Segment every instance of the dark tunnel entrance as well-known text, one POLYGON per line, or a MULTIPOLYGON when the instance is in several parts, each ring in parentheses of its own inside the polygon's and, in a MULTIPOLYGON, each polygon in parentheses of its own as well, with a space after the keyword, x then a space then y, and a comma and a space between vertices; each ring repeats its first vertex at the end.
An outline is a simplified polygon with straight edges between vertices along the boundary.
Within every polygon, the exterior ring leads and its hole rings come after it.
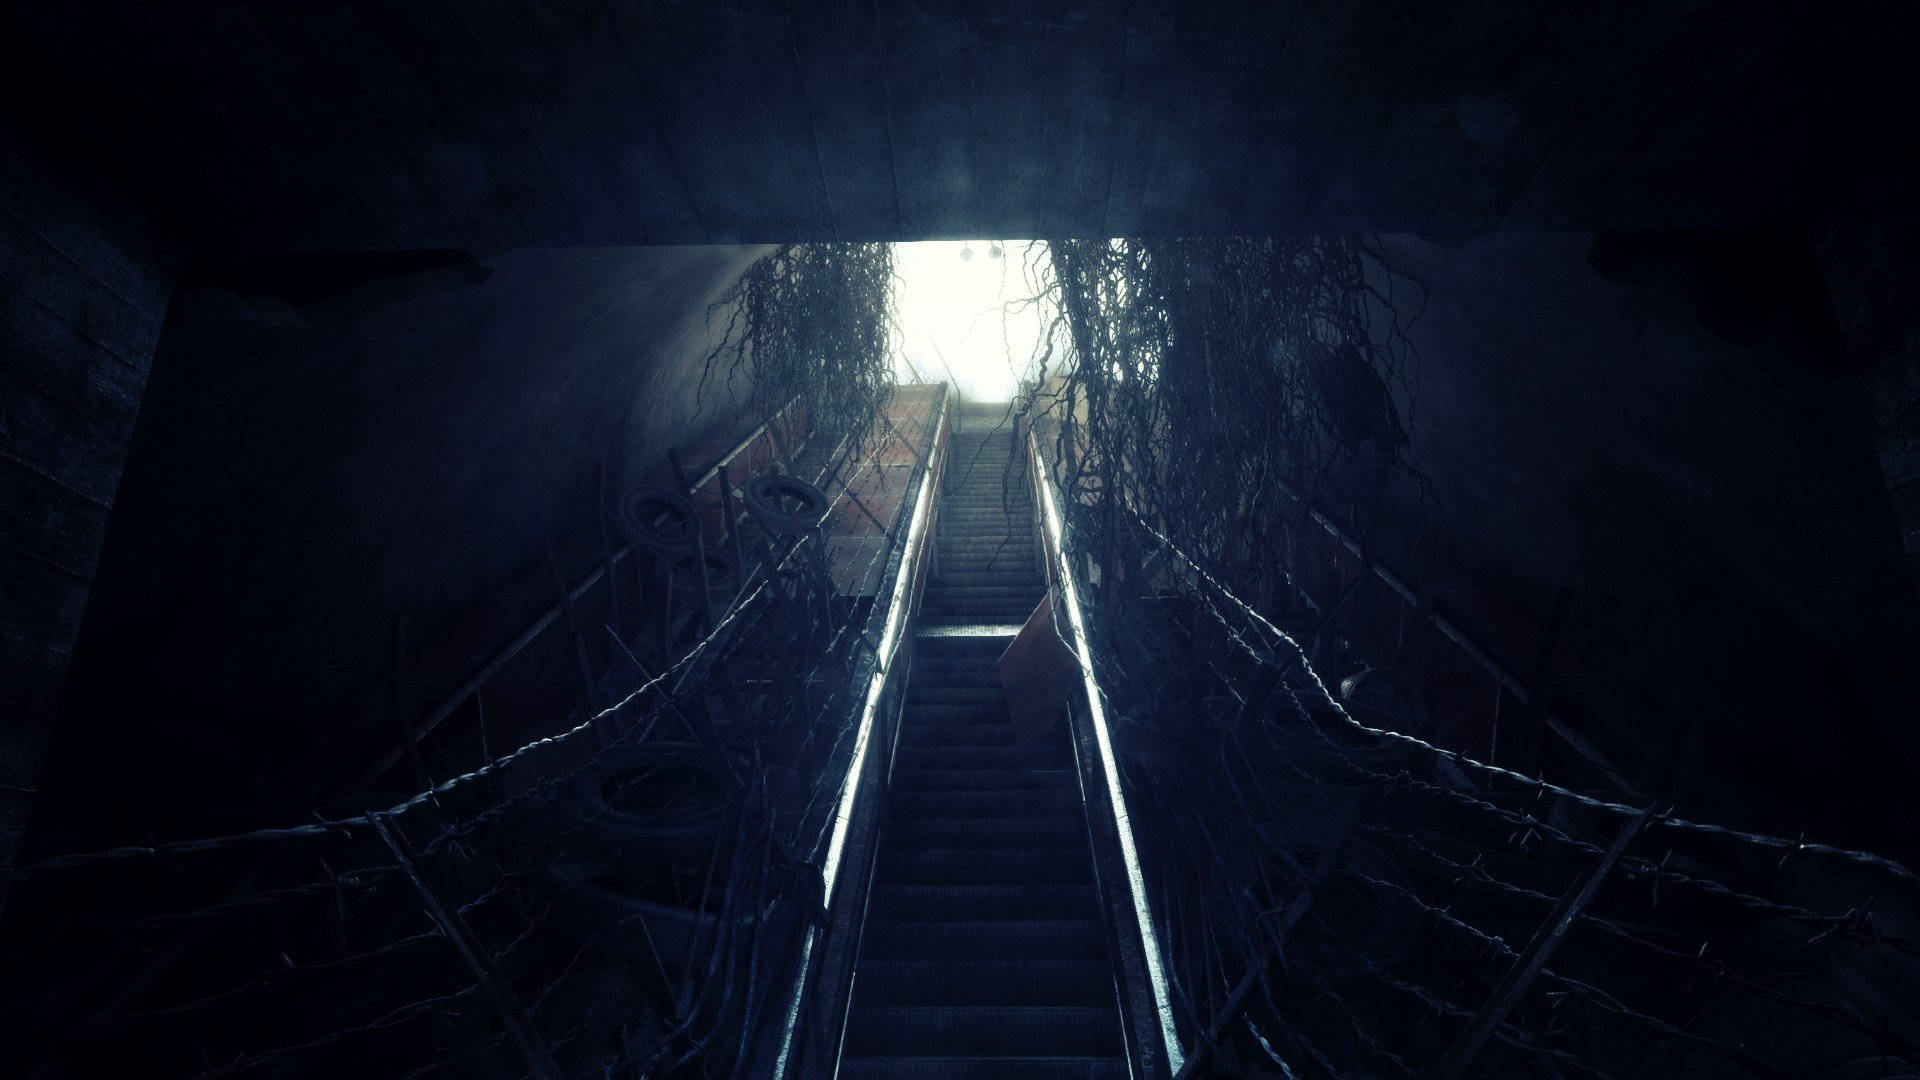
POLYGON ((26 1076, 779 1078, 1875 1078, 1920 1076, 1920 860, 1909 796, 1920 773, 1920 369, 1911 168, 1873 103, 1903 100, 1911 11, 1841 19, 1810 5, 1245 4, 1067 0, 1045 4, 1041 3, 10 4, 0 15, 0 1073, 26 1076))
MULTIPOLYGON (((1825 443, 1831 364, 1786 364, 1823 323, 1740 336, 1724 259, 1664 256, 1641 240, 1369 238, 1009 243, 975 296, 939 247, 935 286, 905 303, 888 246, 500 260, 452 290, 436 262, 386 282, 277 298, 259 355, 298 358, 337 333, 369 344, 396 295, 399 315, 478 318, 468 365, 548 332, 493 300, 569 272, 590 289, 607 275, 695 302, 634 390, 648 411, 588 430, 624 455, 573 458, 574 484, 478 601, 373 619, 361 726, 273 765, 294 732, 257 731, 206 752, 138 716, 114 753, 65 752, 166 799, 166 815, 98 799, 98 784, 72 782, 11 890, 4 932, 30 978, 48 1068, 194 1070, 218 1046, 229 1069, 655 1075, 1209 1075, 1427 1060, 1434 1075, 1521 1074, 1535 1061, 1619 1075, 1842 1075, 1903 1057, 1905 837, 1833 812, 1822 786, 1905 769, 1895 734, 1877 731, 1871 654, 1836 660, 1808 637, 1828 592, 1751 587, 1771 556, 1709 532, 1644 542, 1635 523, 1683 519, 1677 497, 1733 514, 1761 493, 1846 514, 1873 449, 1825 443), (968 401, 954 385, 905 384, 892 318, 943 319, 960 328, 999 313, 984 355, 1019 378, 1011 402, 968 401), (1699 365, 1718 357, 1713 421, 1645 391, 1699 365), (1853 693, 1845 755, 1795 720, 1853 693), (1772 454, 1771 472, 1698 478, 1703 443, 1729 455, 1772 454), (1574 384, 1605 420, 1532 427, 1574 384), (1826 673, 1803 688, 1772 670, 1752 700, 1728 692, 1792 656, 1826 673), (708 427, 692 441, 634 446, 662 416, 708 427), (1732 610, 1769 624, 1782 659, 1726 628, 1732 610), (1651 592, 1664 595, 1675 638, 1630 619, 1651 592), (221 790, 235 770, 263 778, 253 806, 221 790), (1563 476, 1574 443, 1609 447, 1563 476), (1783 1033, 1762 1047, 1737 1034, 1762 1021, 1783 1033), (1511 341, 1576 340, 1503 357, 1511 341)), ((147 465, 133 471, 101 582, 145 583, 183 489, 161 450, 232 378, 218 372, 150 394, 147 465)), ((201 350, 234 309, 206 284, 167 349, 201 350)), ((620 365, 570 349, 558 372, 594 400, 620 365)), ((132 643, 159 628, 104 588, 97 623, 132 643)), ((105 636, 83 639, 83 672, 132 662, 105 636)), ((175 594, 180 610, 236 611, 227 594, 175 594)), ((1736 237, 1741 263, 1797 254, 1736 237)), ((89 683, 72 708, 104 708, 110 683, 89 683)), ((293 433, 229 428, 211 446, 293 433)), ((965 373, 934 336, 926 339, 953 384, 965 373)), ((473 407, 495 408, 502 383, 479 383, 473 407)), ((319 499, 349 506, 384 480, 319 499)), ((351 343, 317 370, 351 372, 351 343)))

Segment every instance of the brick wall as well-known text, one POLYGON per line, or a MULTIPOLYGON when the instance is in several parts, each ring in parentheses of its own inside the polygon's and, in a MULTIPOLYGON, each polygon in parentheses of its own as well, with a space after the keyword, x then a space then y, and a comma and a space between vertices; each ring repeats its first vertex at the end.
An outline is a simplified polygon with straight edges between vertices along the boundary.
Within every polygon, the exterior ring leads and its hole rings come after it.
POLYGON ((0 135, 0 875, 11 865, 34 792, 90 588, 167 303, 168 278, 156 256, 151 233, 139 220, 78 192, 82 186, 49 170, 26 148, 0 135))

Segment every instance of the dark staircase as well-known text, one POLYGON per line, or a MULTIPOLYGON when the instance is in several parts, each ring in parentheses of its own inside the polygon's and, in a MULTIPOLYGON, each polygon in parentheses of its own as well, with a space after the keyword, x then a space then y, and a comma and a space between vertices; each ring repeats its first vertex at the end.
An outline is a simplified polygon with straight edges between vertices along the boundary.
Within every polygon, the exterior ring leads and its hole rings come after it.
POLYGON ((888 833, 878 860, 839 1074, 850 1080, 1004 1080, 1045 1077, 1060 1080, 1123 1080, 1128 1075, 1114 987, 1096 898, 1087 830, 1064 724, 1032 743, 1016 743, 996 665, 1012 634, 965 634, 963 626, 1013 626, 1024 622, 1046 591, 1034 546, 1033 508, 1012 432, 952 435, 940 511, 937 560, 925 593, 913 671, 892 781, 888 833))
POLYGON ((1046 590, 1034 542, 1032 506, 1022 454, 1016 454, 1012 432, 951 435, 939 512, 939 527, 933 576, 928 582, 919 619, 922 629, 954 625, 1018 625, 1024 623, 1046 590))

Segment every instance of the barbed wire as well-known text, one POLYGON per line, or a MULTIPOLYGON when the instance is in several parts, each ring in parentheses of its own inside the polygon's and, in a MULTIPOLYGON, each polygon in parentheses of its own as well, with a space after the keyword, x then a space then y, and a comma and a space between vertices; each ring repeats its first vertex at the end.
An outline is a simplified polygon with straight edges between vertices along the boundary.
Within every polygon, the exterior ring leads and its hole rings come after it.
MULTIPOLYGON (((526 755, 564 743, 593 728, 696 663, 707 648, 727 635, 735 623, 762 597, 769 595, 768 582, 760 578, 749 594, 731 604, 722 618, 671 665, 619 699, 560 732, 536 738, 471 770, 435 784, 381 811, 388 816, 400 816, 474 782, 495 775, 526 755)), ((358 819, 336 819, 289 826, 265 827, 241 833, 144 845, 125 845, 107 849, 53 856, 18 866, 12 872, 14 880, 25 880, 46 872, 127 859, 208 853, 243 844, 327 838, 347 839, 364 826, 358 819)), ((852 483, 865 470, 878 467, 873 458, 863 458, 859 469, 836 487, 824 517, 829 517, 843 499, 852 496, 852 483)), ((775 566, 776 571, 789 570, 800 548, 796 547, 785 553, 775 566)), ((868 568, 885 558, 891 548, 881 547, 868 568)))
MULTIPOLYGON (((777 938, 771 920, 778 911, 805 912, 813 885, 786 868, 809 858, 808 823, 819 819, 833 759, 847 755, 850 725, 829 723, 847 695, 832 691, 871 649, 862 606, 822 603, 830 560, 802 554, 828 541, 815 532, 778 554, 772 572, 733 599, 724 616, 655 675, 628 651, 636 675, 631 689, 560 732, 537 739, 389 806, 390 821, 413 810, 426 837, 415 857, 449 883, 448 907, 475 923, 476 945, 492 966, 546 971, 523 989, 524 1012, 538 1029, 553 1029, 543 1052, 569 1054, 594 1075, 617 1076, 637 1062, 653 1072, 698 1058, 720 1073, 745 1069, 751 1020, 767 1008, 777 938), (604 977, 586 945, 556 967, 548 964, 556 918, 618 869, 605 861, 553 886, 548 872, 553 844, 575 846, 611 807, 552 829, 542 807, 628 749, 645 743, 679 715, 677 703, 728 657, 773 657, 798 648, 796 682, 774 675, 755 714, 756 739, 783 738, 788 751, 821 762, 805 772, 797 816, 776 809, 758 749, 754 751, 754 785, 737 814, 754 829, 731 835, 719 830, 708 872, 720 905, 666 966, 643 928, 663 980, 669 969, 687 972, 664 1030, 610 1044, 602 1026, 579 1013, 577 984, 604 977), (502 790, 472 786, 528 754, 564 741, 643 704, 647 707, 571 768, 502 790), (550 849, 514 858, 487 838, 531 835, 521 823, 535 827, 550 849), (476 807, 448 797, 463 789, 481 796, 476 807)), ((421 946, 451 943, 444 927, 359 945, 379 925, 346 926, 354 947, 341 942, 347 907, 392 906, 396 865, 380 863, 333 872, 322 858, 325 877, 230 897, 198 909, 145 915, 121 927, 158 932, 215 925, 224 939, 260 940, 216 965, 220 971, 244 967, 251 952, 280 950, 270 967, 188 997, 104 1013, 87 1030, 97 1036, 194 1018, 203 1028, 278 994, 303 994, 343 976, 356 978, 419 958, 421 946), (340 908, 333 921, 336 951, 313 960, 297 946, 274 944, 277 921, 300 902, 340 908)), ((339 1054, 412 1025, 433 1023, 446 1049, 419 1060, 428 1043, 416 1042, 397 1071, 415 1074, 515 1052, 512 1040, 478 1010, 481 981, 389 1006, 373 1017, 326 1032, 303 1032, 270 1049, 231 1053, 198 1067, 209 1077, 260 1071, 339 1054)), ((356 845, 369 829, 350 818, 187 841, 60 856, 23 869, 28 877, 60 869, 262 844, 293 853, 312 840, 356 845)), ((841 474, 826 513, 854 499, 868 522, 879 518, 861 496, 871 475, 884 491, 890 475, 867 458, 841 474)), ((856 577, 869 578, 896 552, 900 529, 881 523, 880 541, 850 566, 856 577)), ((237 1027, 219 1041, 249 1041, 237 1027)), ((888 437, 913 438, 888 423, 888 437)))
MULTIPOLYGON (((1278 998, 1261 978, 1261 1014, 1237 1020, 1246 1051, 1294 1076, 1302 1065, 1343 1077, 1361 1067, 1313 1048, 1300 1029, 1302 1001, 1331 1005, 1323 1018, 1355 1052, 1409 1077, 1420 1074, 1363 1022, 1315 959, 1263 929, 1265 918, 1289 906, 1261 865, 1269 863, 1311 896, 1309 873, 1287 845, 1316 848, 1345 842, 1312 834, 1286 810, 1302 798, 1331 815, 1337 803, 1325 785, 1360 781, 1374 806, 1387 798, 1439 799, 1471 816, 1427 821, 1469 852, 1505 847, 1543 867, 1603 857, 1606 848, 1546 818, 1532 803, 1572 806, 1612 816, 1645 815, 1649 825, 1726 842, 1734 850, 1775 855, 1802 852, 1887 874, 1899 885, 1920 880, 1904 864, 1874 853, 1698 821, 1575 790, 1437 746, 1428 740, 1363 722, 1349 712, 1298 639, 1267 618, 1142 516, 1128 509, 1127 518, 1185 568, 1196 611, 1227 651, 1225 661, 1171 623, 1165 633, 1098 602, 1142 603, 1147 594, 1082 587, 1097 603, 1088 618, 1104 628, 1096 687, 1114 716, 1153 702, 1122 738, 1146 738, 1162 708, 1174 715, 1203 701, 1200 685, 1210 679, 1265 740, 1246 740, 1241 725, 1216 719, 1212 770, 1203 780, 1188 764, 1168 764, 1173 743, 1143 741, 1127 759, 1128 789, 1144 801, 1132 817, 1168 841, 1156 915, 1171 964, 1168 975, 1187 1024, 1200 1033, 1218 1023, 1235 962, 1277 965, 1297 986, 1278 998), (1283 731, 1268 722, 1267 694, 1298 721, 1283 731), (1152 691, 1116 702, 1103 684, 1111 681, 1152 691), (1436 759, 1458 767, 1434 780, 1419 775, 1436 759), (1192 652, 1186 662, 1154 652, 1168 641, 1192 652), (1472 772, 1498 781, 1478 788, 1455 780, 1472 772), (1290 1055, 1262 1034, 1262 1024, 1299 1051, 1290 1055), (1395 760, 1385 749, 1431 757, 1395 760), (1161 678, 1145 675, 1159 663, 1172 669, 1161 678), (1364 749, 1347 736, 1362 736, 1378 749, 1364 749)), ((1770 898, 1673 865, 1672 854, 1650 858, 1628 851, 1619 860, 1617 877, 1642 884, 1649 913, 1657 909, 1663 886, 1778 920, 1774 947, 1805 950, 1831 938, 1916 956, 1912 942, 1874 926, 1871 899, 1831 913, 1770 898)), ((1630 950, 1613 964, 1673 965, 1862 1039, 1893 1058, 1913 1059, 1920 1045, 1852 1008, 1785 991, 1739 969, 1729 954, 1657 940, 1604 912, 1577 910, 1573 921, 1630 950)), ((1760 1056, 1642 1007, 1588 978, 1543 963, 1527 996, 1553 1017, 1564 1000, 1673 1044, 1699 1047, 1759 1076, 1790 1075, 1760 1056)), ((1453 903, 1430 899, 1408 882, 1390 881, 1342 860, 1338 875, 1460 935, 1470 967, 1520 963, 1521 951, 1498 934, 1478 927, 1453 903)), ((1318 949, 1452 1021, 1478 1021, 1479 1012, 1375 959, 1311 907, 1318 949)), ((1429 861, 1446 875, 1554 911, 1564 898, 1505 880, 1481 865, 1448 858, 1404 830, 1361 819, 1354 826, 1429 861)), ((1497 1044, 1586 1075, 1609 1077, 1632 1069, 1541 1041, 1517 1018, 1494 1023, 1488 1033, 1497 1044)), ((1669 914, 1657 934, 1689 932, 1669 914)), ((1768 863, 1777 874, 1789 859, 1768 863)))
MULTIPOLYGON (((1129 510, 1137 523, 1231 603, 1251 622, 1287 645, 1326 705, 1350 727, 1367 735, 1391 740, 1441 757, 1454 764, 1566 798, 1587 807, 1626 817, 1639 816, 1645 809, 1585 794, 1518 771, 1483 761, 1405 733, 1368 725, 1354 718, 1327 686, 1299 642, 1240 598, 1137 513, 1129 510)), ((1714 823, 1693 821, 1665 813, 1652 816, 1649 823, 1675 829, 1726 838, 1777 851, 1826 855, 1881 870, 1913 884, 1920 884, 1920 874, 1891 858, 1866 851, 1742 830, 1714 823)))

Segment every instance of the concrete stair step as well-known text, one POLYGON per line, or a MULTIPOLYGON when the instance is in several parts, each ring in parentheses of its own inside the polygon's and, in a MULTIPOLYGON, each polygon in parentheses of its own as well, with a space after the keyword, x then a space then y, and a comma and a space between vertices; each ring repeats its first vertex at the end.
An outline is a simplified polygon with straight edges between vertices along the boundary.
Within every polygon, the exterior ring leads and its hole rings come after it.
MULTIPOLYGON (((896 821, 915 816, 1021 817, 1042 814, 1082 812, 1078 788, 1068 782, 1039 788, 1011 789, 1000 787, 967 788, 956 785, 940 788, 900 789, 900 775, 895 773, 895 788, 890 801, 891 818, 896 821)), ((971 772, 962 776, 978 776, 971 772)))
POLYGON ((997 770, 969 769, 961 770, 896 768, 893 785, 896 791, 1021 791, 1057 788, 1076 789, 1075 779, 1069 769, 1017 769, 997 770))
POLYGON ((862 954, 880 960, 1101 960, 1106 955, 1099 922, 1092 920, 870 920, 865 931, 862 954))
MULTIPOLYGON (((962 849, 1013 849, 1037 847, 1068 847, 1086 838, 1085 826, 1080 818, 1062 815, 1045 817, 957 818, 927 817, 905 818, 890 822, 888 843, 905 850, 924 847, 962 849)), ((968 917, 963 911, 944 911, 931 914, 968 917)), ((978 913, 970 917, 1008 917, 987 913, 978 913)), ((1062 912, 1048 911, 1029 914, 1056 916, 1062 912)))
POLYGON ((977 588, 984 587, 1016 587, 1030 590, 1044 590, 1044 581, 1036 568, 1022 571, 991 571, 960 575, 949 572, 946 566, 928 580, 928 589, 947 587, 977 588))
POLYGON ((849 1056, 1015 1054, 1118 1055, 1124 1049, 1115 1008, 1094 1006, 928 1006, 854 1007, 848 1019, 844 1052, 849 1056))
MULTIPOLYGON (((999 677, 997 661, 1009 638, 981 636, 970 640, 995 643, 993 650, 974 655, 966 655, 947 652, 930 652, 924 646, 964 639, 952 638, 944 639, 930 638, 917 641, 913 674, 916 679, 923 677, 942 679, 972 679, 991 680, 997 684, 999 677)), ((937 680, 933 685, 941 685, 937 680)))
POLYGON ((956 584, 943 581, 929 582, 927 595, 937 594, 950 599, 998 599, 1005 598, 1026 599, 1034 596, 1035 590, 1033 584, 1021 582, 1009 584, 956 584))
POLYGON ((954 685, 931 681, 922 684, 917 678, 908 690, 908 701, 972 703, 983 701, 1005 702, 1004 691, 993 667, 967 673, 970 682, 963 685, 954 685))
POLYGON ((947 707, 971 710, 993 709, 1003 713, 1007 710, 1004 691, 997 685, 939 686, 935 685, 919 685, 909 689, 907 699, 910 712, 947 707))
POLYGON ((1012 717, 1006 710, 1006 705, 921 705, 906 712, 906 723, 949 728, 979 724, 1010 724, 1012 717))
POLYGON ((983 593, 975 590, 947 587, 927 590, 922 602, 923 611, 930 606, 940 609, 963 610, 973 607, 994 610, 1010 609, 1030 611, 1038 602, 1041 593, 1037 589, 1013 590, 983 593))
POLYGON ((1060 1056, 931 1057, 917 1056, 848 1058, 842 1062, 837 1076, 843 1080, 1130 1080, 1128 1063, 1122 1057, 1060 1056))
POLYGON ((922 629, 931 632, 944 628, 959 628, 993 626, 1003 626, 1016 628, 1025 622, 1025 614, 1006 613, 993 617, 958 614, 937 615, 921 618, 920 623, 922 629))
POLYGON ((1004 703, 996 702, 992 704, 973 705, 949 703, 909 705, 906 724, 946 727, 997 725, 1009 725, 1011 716, 1004 703))
POLYGON ((1013 769, 1068 768, 1072 765, 1070 748, 1063 739, 1027 746, 900 746, 896 756, 896 769, 937 770, 974 769, 1000 771, 1013 769))
POLYGON ((876 881, 887 884, 1015 884, 1090 885, 1093 881, 1090 857, 1084 844, 1078 847, 1026 848, 933 848, 891 849, 880 855, 876 881))
MULTIPOLYGON (((929 654, 917 650, 914 660, 913 676, 915 680, 925 679, 922 688, 959 688, 1001 685, 997 663, 999 652, 989 656, 971 656, 948 654, 929 654)), ((1004 650, 1008 637, 996 638, 1000 650, 1004 650)), ((920 639, 929 641, 938 639, 920 639)))
POLYGON ((924 594, 900 745, 894 754, 884 846, 878 856, 839 1075, 857 1080, 1006 1080, 1013 1077, 1120 1080, 1129 1076, 1121 1028, 1071 746, 1059 731, 1031 744, 1016 742, 997 665, 1012 635, 1045 596, 1021 449, 1010 431, 953 439, 935 552, 940 573, 924 594), (993 634, 936 632, 942 628, 999 627, 993 634))
POLYGON ((873 890, 869 918, 911 921, 938 919, 977 921, 997 919, 1049 919, 1094 920, 1099 919, 1098 896, 1090 885, 1022 885, 1004 884, 932 885, 879 885, 873 890))
POLYGON ((910 717, 901 727, 900 747, 969 746, 1010 746, 1015 744, 1015 733, 1008 723, 941 723, 910 717))
POLYGON ((921 623, 933 625, 1023 625, 1032 611, 1032 605, 1015 602, 994 604, 967 602, 955 603, 951 602, 935 603, 928 602, 922 606, 921 623))
MULTIPOLYGON (((1059 961, 881 961, 861 964, 855 991, 856 1004, 911 1005, 938 1004, 973 1005, 1016 1003, 1038 1005, 1110 1004, 1115 992, 1111 971, 1105 960, 1063 960, 1059 961)), ((900 888, 946 889, 967 887, 915 887, 900 888)))
POLYGON ((978 665, 980 670, 995 670, 998 659, 1011 640, 1011 636, 969 635, 952 635, 935 637, 921 636, 915 639, 916 664, 926 667, 939 668, 957 663, 978 665))

